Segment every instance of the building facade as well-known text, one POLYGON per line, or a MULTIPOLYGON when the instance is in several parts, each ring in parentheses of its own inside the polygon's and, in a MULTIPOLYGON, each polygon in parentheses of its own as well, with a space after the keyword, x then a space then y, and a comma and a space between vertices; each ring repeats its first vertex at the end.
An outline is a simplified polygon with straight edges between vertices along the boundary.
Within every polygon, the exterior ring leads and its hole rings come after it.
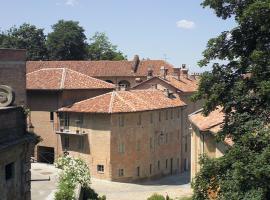
POLYGON ((26 117, 25 111, 22 106, 25 106, 26 102, 25 75, 25 50, 5 49, 0 49, 0 200, 31 200, 31 173, 30 171, 31 165, 30 161, 32 152, 37 141, 37 137, 33 134, 27 132, 26 117))
POLYGON ((62 154, 65 150, 72 156, 80 157, 84 159, 90 167, 91 175, 96 178, 125 182, 134 181, 147 178, 179 173, 181 172, 181 150, 183 126, 182 122, 183 114, 186 105, 178 96, 168 96, 159 90, 151 91, 137 90, 139 91, 116 91, 76 103, 69 107, 59 109, 59 122, 57 132, 61 137, 61 142, 62 154))
POLYGON ((183 120, 182 124, 184 125, 183 129, 182 140, 183 144, 182 145, 181 156, 183 165, 181 166, 182 170, 186 171, 190 170, 191 162, 191 145, 190 128, 190 124, 188 119, 188 115, 197 110, 201 108, 202 104, 202 101, 192 102, 190 98, 197 91, 199 79, 198 75, 189 75, 185 65, 181 68, 174 68, 173 75, 168 74, 168 69, 164 67, 160 69, 160 76, 154 76, 150 72, 147 80, 131 88, 133 90, 143 90, 141 89, 148 90, 157 89, 161 91, 165 91, 168 90, 172 93, 176 94, 185 102, 187 106, 183 114, 183 120))
POLYGON ((223 156, 227 149, 233 144, 231 139, 226 138, 224 142, 217 142, 216 135, 221 129, 224 118, 224 115, 221 108, 218 108, 207 116, 202 115, 202 110, 199 110, 189 115, 189 119, 191 123, 192 127, 191 134, 191 164, 192 162, 191 169, 191 179, 195 177, 196 173, 200 170, 199 160, 200 156, 204 154, 212 158, 217 158, 223 156))
POLYGON ((29 120, 35 131, 43 140, 36 146, 35 153, 35 157, 39 163, 40 162, 53 163, 57 155, 59 138, 55 133, 56 111, 61 107, 72 104, 76 102, 112 91, 114 89, 114 85, 88 76, 75 71, 64 68, 51 68, 49 69, 41 69, 27 74, 27 92, 28 106, 31 112, 30 113, 29 120))

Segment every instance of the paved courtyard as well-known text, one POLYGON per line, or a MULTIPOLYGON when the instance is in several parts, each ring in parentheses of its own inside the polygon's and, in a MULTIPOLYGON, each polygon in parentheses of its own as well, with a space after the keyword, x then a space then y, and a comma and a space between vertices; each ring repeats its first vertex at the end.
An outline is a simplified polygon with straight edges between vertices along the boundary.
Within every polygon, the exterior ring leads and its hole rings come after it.
MULTIPOLYGON (((145 181, 141 183, 121 183, 102 180, 91 178, 92 183, 91 187, 98 193, 101 195, 106 195, 107 200, 145 200, 154 193, 157 193, 165 195, 168 194, 171 198, 179 197, 190 196, 192 191, 188 182, 188 178, 187 174, 184 174, 180 176, 171 176, 165 177, 161 179, 152 181, 145 181)), ((37 163, 32 163, 32 200, 53 200, 54 195, 53 195, 57 188, 57 169, 52 165, 37 163)))

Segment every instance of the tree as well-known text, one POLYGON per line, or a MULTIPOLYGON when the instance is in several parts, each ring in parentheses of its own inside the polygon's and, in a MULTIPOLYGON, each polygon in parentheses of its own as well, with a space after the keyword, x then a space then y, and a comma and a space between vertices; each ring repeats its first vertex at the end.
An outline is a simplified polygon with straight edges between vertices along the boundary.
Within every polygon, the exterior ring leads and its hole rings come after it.
POLYGON ((201 79, 198 91, 193 100, 204 99, 204 113, 207 115, 218 106, 222 106, 225 114, 224 124, 222 129, 219 133, 218 141, 224 141, 226 136, 231 137, 234 143, 233 147, 228 150, 223 157, 216 159, 210 159, 203 156, 201 159, 202 168, 193 181, 194 194, 193 199, 209 199, 211 191, 214 195, 213 199, 270 199, 270 132, 269 128, 270 116, 270 0, 244 0, 240 1, 230 0, 204 0, 201 6, 213 8, 217 16, 225 20, 231 17, 235 19, 237 26, 229 31, 224 31, 220 36, 209 40, 207 48, 203 53, 204 58, 199 63, 200 66, 207 66, 211 61, 218 60, 223 60, 222 64, 217 63, 213 64, 211 72, 204 73, 201 79))
POLYGON ((43 29, 40 29, 33 25, 28 24, 24 23, 19 28, 13 27, 8 30, 8 31, 0 33, 0 47, 5 48, 11 48, 26 49, 27 51, 27 60, 42 60, 47 59, 47 51, 45 43, 46 39, 46 37, 43 32, 43 29))
POLYGON ((80 26, 79 27, 79 22, 72 21, 68 21, 60 20, 60 21, 52 26, 53 32, 49 33, 47 39, 47 46, 49 54, 50 60, 81 60, 86 59, 87 55, 87 48, 86 37, 84 33, 84 29, 80 26))
POLYGON ((89 52, 89 56, 90 60, 125 60, 126 58, 126 56, 121 52, 117 50, 117 46, 112 44, 109 40, 105 33, 96 32, 94 36, 90 39, 91 43, 90 42, 88 50, 89 52))

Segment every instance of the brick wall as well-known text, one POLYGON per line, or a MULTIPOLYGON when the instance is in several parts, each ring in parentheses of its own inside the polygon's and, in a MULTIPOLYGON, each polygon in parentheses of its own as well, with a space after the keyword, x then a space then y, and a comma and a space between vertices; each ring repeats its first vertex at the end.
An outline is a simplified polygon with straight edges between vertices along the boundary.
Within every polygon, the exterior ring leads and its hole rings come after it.
POLYGON ((7 85, 12 87, 15 93, 15 104, 18 105, 26 105, 26 94, 25 90, 26 86, 26 66, 25 68, 26 60, 26 51, 24 50, 10 49, 0 49, 0 85, 7 85))

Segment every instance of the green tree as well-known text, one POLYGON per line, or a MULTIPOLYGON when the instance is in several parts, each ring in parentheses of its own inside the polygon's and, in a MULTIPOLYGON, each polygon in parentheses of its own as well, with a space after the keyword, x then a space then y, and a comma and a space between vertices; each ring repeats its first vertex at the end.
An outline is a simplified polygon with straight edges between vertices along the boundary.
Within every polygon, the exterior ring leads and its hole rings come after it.
POLYGON ((220 36, 209 40, 207 48, 203 53, 204 58, 199 63, 200 66, 207 66, 211 61, 222 60, 224 64, 215 63, 212 67, 212 71, 204 73, 201 79, 198 91, 193 100, 205 99, 204 108, 204 113, 207 115, 218 106, 222 106, 225 114, 225 118, 223 127, 219 134, 218 140, 223 141, 226 136, 230 136, 234 143, 233 147, 228 150, 223 157, 216 159, 210 159, 203 156, 201 159, 202 168, 193 181, 194 194, 192 199, 209 199, 209 192, 216 194, 218 199, 228 199, 232 200, 245 199, 270 199, 270 132, 269 128, 270 116, 270 0, 203 0, 202 7, 209 7, 214 10, 217 16, 225 20, 232 17, 236 20, 237 26, 231 30, 222 32, 220 36))
POLYGON ((47 51, 45 43, 46 39, 46 37, 43 32, 43 29, 40 29, 33 25, 28 24, 24 23, 19 28, 13 27, 8 30, 8 31, 0 33, 0 47, 5 48, 11 48, 26 49, 27 51, 27 60, 43 60, 47 59, 47 51))
POLYGON ((109 40, 105 33, 96 32, 94 36, 90 39, 91 43, 90 43, 88 48, 89 54, 89 59, 92 60, 125 60, 126 58, 126 56, 121 52, 117 50, 117 46, 112 44, 109 40))
POLYGON ((52 26, 53 32, 49 33, 47 37, 47 46, 49 54, 49 59, 52 60, 82 60, 87 58, 87 48, 86 37, 84 33, 84 29, 80 26, 79 27, 79 22, 71 21, 67 21, 61 20, 52 26))

